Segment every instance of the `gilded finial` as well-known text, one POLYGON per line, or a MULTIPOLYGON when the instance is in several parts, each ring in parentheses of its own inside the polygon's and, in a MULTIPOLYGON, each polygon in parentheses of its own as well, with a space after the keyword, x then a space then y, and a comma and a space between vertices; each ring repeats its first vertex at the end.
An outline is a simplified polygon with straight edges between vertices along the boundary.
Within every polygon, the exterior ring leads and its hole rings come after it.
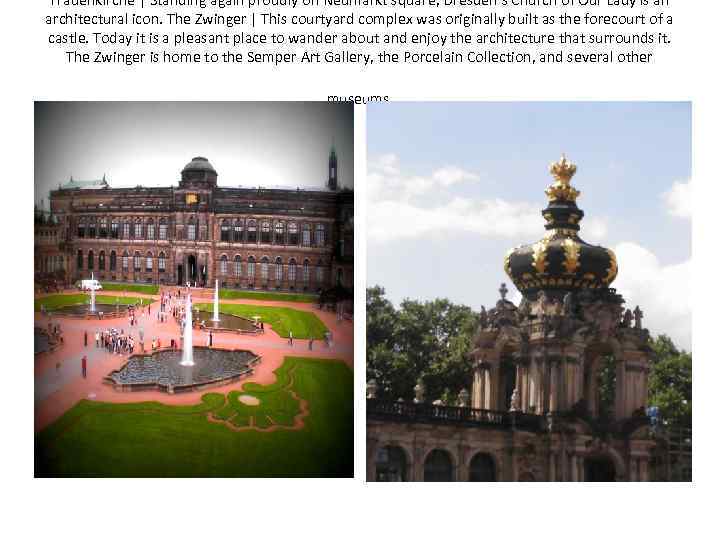
POLYGON ((574 202, 581 193, 569 184, 577 170, 577 166, 573 163, 567 160, 566 156, 562 154, 561 159, 557 162, 552 163, 549 170, 556 181, 547 188, 545 192, 551 202, 558 200, 565 200, 574 202))
POLYGON ((557 181, 567 186, 576 172, 577 166, 568 160, 563 152, 560 161, 552 163, 550 166, 550 172, 557 181))

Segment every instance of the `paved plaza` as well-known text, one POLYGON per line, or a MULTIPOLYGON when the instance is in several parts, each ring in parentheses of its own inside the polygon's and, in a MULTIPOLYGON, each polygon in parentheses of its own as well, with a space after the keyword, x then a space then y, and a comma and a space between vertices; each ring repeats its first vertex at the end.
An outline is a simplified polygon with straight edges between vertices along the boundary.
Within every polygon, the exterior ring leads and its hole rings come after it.
MULTIPOLYGON (((133 336, 136 341, 135 352, 139 351, 138 330, 143 329, 146 352, 152 339, 159 339, 164 348, 173 340, 180 341, 181 328, 171 316, 165 323, 158 322, 156 315, 160 307, 159 298, 135 293, 117 293, 125 296, 153 298, 150 314, 138 312, 138 324, 131 327, 128 318, 99 320, 93 319, 86 320, 35 313, 35 327, 47 328, 49 323, 60 323, 64 342, 53 351, 37 354, 35 361, 35 432, 39 431, 57 419, 82 399, 119 403, 153 401, 174 405, 198 404, 203 391, 172 395, 160 391, 120 392, 103 382, 103 378, 113 370, 121 367, 128 359, 128 354, 112 354, 102 347, 95 347, 94 332, 115 328, 133 336), (81 359, 87 355, 87 378, 82 378, 81 359), (84 334, 87 330, 89 343, 84 346, 84 334)), ((213 392, 223 393, 240 388, 249 381, 267 385, 276 381, 274 372, 283 362, 285 356, 300 356, 318 359, 340 359, 353 369, 353 323, 347 320, 339 321, 335 313, 318 309, 315 304, 292 302, 224 299, 221 304, 238 304, 283 307, 314 313, 327 327, 333 337, 328 347, 322 340, 315 340, 311 351, 308 340, 294 339, 292 345, 284 338, 277 335, 270 324, 264 323, 265 333, 256 336, 222 332, 213 332, 213 349, 248 349, 263 358, 251 376, 229 384, 212 388, 213 392)), ((204 347, 207 343, 207 332, 195 328, 193 332, 193 345, 204 347)))

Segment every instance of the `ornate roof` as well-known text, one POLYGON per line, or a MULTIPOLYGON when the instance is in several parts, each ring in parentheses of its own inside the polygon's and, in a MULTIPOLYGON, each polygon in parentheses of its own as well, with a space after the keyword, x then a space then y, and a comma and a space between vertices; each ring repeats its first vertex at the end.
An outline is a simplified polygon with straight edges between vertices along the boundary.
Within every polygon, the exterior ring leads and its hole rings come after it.
POLYGON ((580 223, 585 213, 577 207, 576 200, 581 194, 570 183, 578 167, 563 156, 561 160, 550 165, 550 171, 555 180, 545 191, 550 204, 542 211, 546 232, 543 238, 532 244, 520 246, 509 251, 504 260, 505 271, 522 294, 545 290, 555 290, 567 291, 583 289, 607 289, 616 277, 618 268, 614 253, 609 249, 588 244, 579 237, 580 223))

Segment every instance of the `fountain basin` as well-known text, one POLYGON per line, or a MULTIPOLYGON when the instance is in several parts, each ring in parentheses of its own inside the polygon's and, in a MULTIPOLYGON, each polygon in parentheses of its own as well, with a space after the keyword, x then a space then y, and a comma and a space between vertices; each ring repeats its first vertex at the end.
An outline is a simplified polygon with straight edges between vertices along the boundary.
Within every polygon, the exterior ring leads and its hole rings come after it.
POLYGON ((104 304, 97 303, 95 312, 90 311, 89 305, 85 304, 81 304, 69 305, 45 311, 52 316, 64 316, 70 318, 99 318, 101 312, 104 319, 119 317, 125 317, 128 311, 129 305, 104 304))
POLYGON ((204 328, 208 330, 219 331, 230 331, 245 334, 255 335, 261 332, 255 325, 253 320, 234 315, 219 313, 219 321, 212 321, 213 313, 205 311, 194 312, 195 319, 194 323, 196 327, 200 327, 200 321, 204 321, 204 328))
POLYGON ((162 349, 149 354, 133 354, 122 367, 109 373, 104 380, 106 384, 111 384, 117 391, 142 391, 155 389, 171 393, 194 391, 230 383, 253 373, 253 367, 261 358, 249 350, 232 350, 212 349, 205 347, 193 347, 193 366, 181 366, 182 351, 174 349, 162 349))
POLYGON ((34 351, 36 355, 51 350, 50 339, 46 331, 36 327, 34 330, 34 351))

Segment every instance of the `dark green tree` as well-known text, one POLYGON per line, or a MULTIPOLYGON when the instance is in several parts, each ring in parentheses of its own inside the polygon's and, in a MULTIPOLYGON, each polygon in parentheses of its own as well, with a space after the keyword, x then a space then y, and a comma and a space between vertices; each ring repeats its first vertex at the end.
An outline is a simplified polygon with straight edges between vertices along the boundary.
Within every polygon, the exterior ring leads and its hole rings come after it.
POLYGON ((378 383, 380 396, 390 399, 412 399, 414 395, 413 388, 420 377, 426 386, 426 396, 430 401, 441 397, 453 403, 459 390, 470 386, 472 367, 468 355, 471 344, 471 338, 478 322, 478 317, 469 307, 454 304, 445 299, 423 302, 405 299, 396 311, 384 296, 384 290, 378 286, 367 290, 367 364, 368 378, 375 378, 378 383))
POLYGON ((690 427, 692 420, 692 358, 691 354, 677 348, 669 337, 665 335, 661 335, 651 341, 651 346, 655 354, 650 368, 648 392, 649 404, 658 407, 662 418, 669 427, 690 427))

